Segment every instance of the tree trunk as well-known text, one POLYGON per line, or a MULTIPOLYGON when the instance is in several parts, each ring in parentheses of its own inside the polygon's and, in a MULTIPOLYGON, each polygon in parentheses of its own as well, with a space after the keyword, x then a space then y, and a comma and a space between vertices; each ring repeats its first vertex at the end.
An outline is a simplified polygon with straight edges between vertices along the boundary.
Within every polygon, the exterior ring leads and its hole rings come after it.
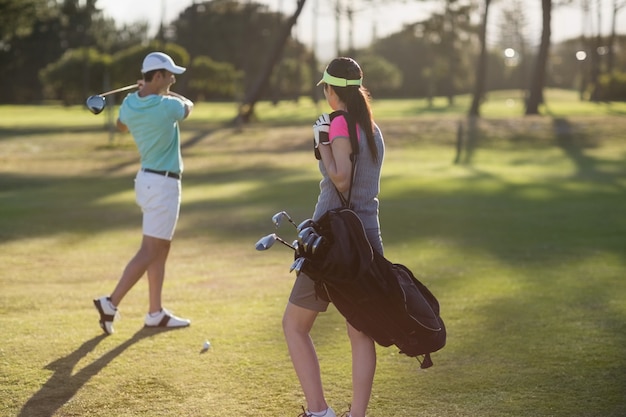
POLYGON ((487 69, 487 51, 486 38, 488 15, 489 7, 492 0, 485 0, 485 6, 484 13, 479 35, 481 47, 480 55, 477 64, 476 77, 472 103, 469 111, 469 115, 479 117, 480 105, 484 95, 485 82, 487 69))
POLYGON ((624 1, 620 2, 618 0, 614 0, 613 3, 611 32, 608 41, 607 73, 612 74, 614 66, 614 59, 615 55, 614 48, 615 48, 616 28, 617 15, 621 8, 623 8, 626 4, 624 1))
POLYGON ((596 9, 597 26, 592 53, 590 54, 591 68, 591 73, 590 80, 591 86, 590 101, 597 101, 599 92, 599 78, 601 73, 602 57, 599 52, 602 45, 601 25, 602 19, 602 12, 601 1, 598 1, 598 6, 596 9))
POLYGON ((532 75, 528 98, 526 104, 526 115, 534 115, 539 114, 539 106, 543 101, 543 90, 545 82, 546 69, 551 39, 551 22, 552 0, 542 0, 542 12, 543 24, 540 48, 532 75))
POLYGON ((291 33, 293 27, 296 23, 306 1, 307 0, 298 0, 296 10, 292 16, 288 19, 284 27, 282 28, 272 49, 268 55, 266 63, 260 72, 257 79, 246 94, 243 101, 240 106, 238 115, 235 120, 236 124, 248 123, 254 112, 254 106, 261 96, 264 89, 267 85, 274 67, 280 59, 286 43, 291 33))
MULTIPOLYGON (((456 93, 455 83, 457 68, 457 61, 458 55, 456 51, 455 38, 457 34, 456 29, 456 17, 450 8, 451 4, 450 0, 447 0, 446 5, 445 18, 450 24, 450 32, 443 35, 450 38, 449 45, 450 50, 447 54, 448 63, 447 82, 447 90, 448 106, 453 107, 456 93)), ((445 32, 445 23, 444 25, 444 34, 445 32)))

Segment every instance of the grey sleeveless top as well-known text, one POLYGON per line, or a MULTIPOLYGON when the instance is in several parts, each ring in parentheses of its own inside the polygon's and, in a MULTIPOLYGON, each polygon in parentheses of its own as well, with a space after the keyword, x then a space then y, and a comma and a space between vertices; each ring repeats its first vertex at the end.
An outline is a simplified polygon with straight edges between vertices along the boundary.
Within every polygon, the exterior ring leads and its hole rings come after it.
MULTIPOLYGON (((380 229, 378 214, 379 210, 378 196, 380 189, 380 180, 382 164, 384 157, 384 142, 382 134, 378 126, 374 124, 374 137, 378 152, 377 162, 373 160, 364 131, 357 124, 357 129, 360 129, 359 152, 357 160, 355 179, 352 186, 351 205, 363 223, 365 229, 380 229)), ((335 187, 328 175, 322 161, 320 159, 319 168, 323 178, 320 182, 320 191, 312 219, 317 220, 328 210, 341 207, 342 204, 335 187)), ((344 197, 348 199, 348 192, 344 192, 344 197)))

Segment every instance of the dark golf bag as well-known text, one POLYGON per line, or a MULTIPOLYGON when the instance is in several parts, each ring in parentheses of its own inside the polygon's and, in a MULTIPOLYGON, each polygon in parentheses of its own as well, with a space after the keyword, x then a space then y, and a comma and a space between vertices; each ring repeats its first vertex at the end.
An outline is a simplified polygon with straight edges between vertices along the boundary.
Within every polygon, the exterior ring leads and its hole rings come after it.
POLYGON ((439 314, 439 303, 433 294, 405 266, 391 262, 371 248, 362 224, 355 212, 346 208, 340 208, 326 213, 317 223, 314 228, 317 234, 323 237, 323 243, 312 253, 302 250, 296 251, 296 258, 305 257, 301 270, 315 282, 316 292, 319 297, 331 301, 352 326, 368 335, 381 346, 387 347, 393 344, 398 347, 401 353, 418 358, 423 369, 433 365, 429 354, 444 347, 446 340, 446 328, 439 314))

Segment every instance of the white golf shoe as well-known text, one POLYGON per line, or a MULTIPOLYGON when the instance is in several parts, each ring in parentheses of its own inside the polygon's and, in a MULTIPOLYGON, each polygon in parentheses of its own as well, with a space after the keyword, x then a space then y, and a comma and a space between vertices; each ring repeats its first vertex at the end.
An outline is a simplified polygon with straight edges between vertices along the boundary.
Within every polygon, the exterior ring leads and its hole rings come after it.
POLYGON ((336 415, 333 409, 329 407, 325 412, 325 414, 320 415, 319 413, 313 414, 313 413, 309 411, 304 409, 304 406, 303 409, 303 413, 298 416, 299 417, 313 417, 317 416, 326 417, 336 417, 336 415))
POLYGON ((100 319, 99 322, 100 326, 105 333, 109 335, 114 333, 113 324, 115 320, 120 318, 117 308, 113 306, 111 302, 109 297, 104 296, 93 300, 94 304, 100 315, 100 319))
POLYGON ((145 318, 145 327, 162 327, 171 328, 188 327, 190 324, 190 320, 177 317, 164 308, 163 307, 161 311, 158 315, 154 316, 147 314, 145 318))

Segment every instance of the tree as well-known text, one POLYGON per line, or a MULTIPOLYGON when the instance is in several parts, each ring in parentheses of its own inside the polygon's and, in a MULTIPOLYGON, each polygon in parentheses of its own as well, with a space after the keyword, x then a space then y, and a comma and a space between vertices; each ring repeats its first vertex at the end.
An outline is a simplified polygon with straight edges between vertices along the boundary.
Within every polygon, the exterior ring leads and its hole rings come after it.
POLYGON ((189 70, 191 77, 188 83, 190 92, 189 97, 193 100, 220 99, 233 100, 237 97, 238 89, 241 84, 242 72, 235 69, 233 64, 217 62, 206 56, 199 56, 193 59, 189 70))
POLYGON ((35 21, 44 17, 50 10, 47 6, 47 0, 2 0, 0 3, 0 44, 3 48, 10 45, 12 39, 29 35, 32 31, 35 21))
POLYGON ((398 89, 393 93, 397 97, 424 97, 427 93, 429 84, 425 83, 422 74, 429 64, 428 59, 431 53, 429 46, 422 35, 423 32, 418 24, 406 25, 402 30, 387 37, 376 40, 369 49, 369 53, 381 57, 394 65, 403 74, 402 81, 398 89))
MULTIPOLYGON (((192 59, 197 56, 206 56, 215 61, 229 63, 243 73, 241 91, 249 91, 256 79, 256 74, 263 72, 263 67, 276 42, 280 38, 283 25, 287 23, 287 19, 283 13, 270 11, 268 6, 253 1, 213 0, 214 1, 197 2, 185 9, 171 25, 171 36, 167 39, 184 47, 189 53, 192 59)), ((276 61, 291 59, 308 62, 311 52, 294 38, 288 36, 276 61)), ((275 98, 271 94, 263 98, 275 98)))
POLYGON ((390 95, 402 85, 403 76, 399 69, 393 64, 382 57, 371 53, 364 53, 366 54, 357 53, 356 58, 361 66, 366 69, 366 78, 364 82, 367 89, 378 97, 386 95, 390 95))
POLYGON ((626 7, 626 1, 620 0, 613 0, 612 14, 612 18, 611 33, 608 40, 608 46, 607 73, 611 74, 613 72, 615 59, 615 48, 616 26, 617 16, 622 8, 626 7))
MULTIPOLYGON (((60 59, 66 51, 78 48, 94 47, 105 52, 115 51, 124 40, 133 44, 139 43, 141 39, 135 37, 133 31, 130 36, 116 31, 113 21, 104 19, 101 12, 96 6, 97 0, 0 0, 0 89, 3 93, 0 98, 3 102, 14 103, 31 103, 43 99, 46 86, 42 85, 39 74, 47 65, 60 59)), ((84 66, 82 73, 73 79, 75 84, 82 85, 84 95, 90 87, 90 72, 87 65, 88 59, 83 59, 84 66)))
POLYGON ((101 18, 93 19, 89 32, 90 36, 95 40, 93 46, 102 52, 113 54, 120 51, 139 44, 144 44, 149 41, 148 32, 148 22, 129 24, 124 24, 118 28, 114 20, 109 18, 101 18))
POLYGON ((102 91, 104 78, 111 60, 110 55, 102 54, 94 48, 78 48, 76 49, 70 49, 64 53, 60 59, 46 66, 40 73, 40 78, 44 87, 44 97, 52 99, 59 99, 66 105, 82 103, 86 97, 85 90, 85 85, 82 81, 86 67, 90 76, 88 78, 87 90, 94 92, 102 91))
POLYGON ((288 18, 277 37, 272 49, 268 55, 264 65, 255 82, 247 92, 241 104, 238 115, 236 118, 236 123, 248 123, 254 112, 254 107, 256 103, 260 98, 264 88, 267 84, 273 69, 277 63, 287 41, 290 36, 293 27, 296 23, 298 18, 302 11, 306 0, 298 0, 294 14, 288 18))
POLYGON ((525 113, 527 115, 534 115, 539 114, 539 106, 543 101, 543 90, 545 82, 547 62, 548 58, 551 39, 551 22, 552 0, 542 0, 542 30, 541 41, 530 84, 525 113))
POLYGON ((445 6, 442 13, 434 13, 426 20, 418 24, 422 27, 422 34, 429 47, 428 60, 430 64, 427 72, 430 76, 430 84, 435 84, 436 88, 431 88, 428 94, 437 92, 447 97, 450 106, 454 105, 454 98, 457 93, 457 88, 462 65, 461 51, 463 50, 464 43, 463 39, 469 39, 469 35, 473 29, 470 23, 470 15, 473 8, 472 4, 463 4, 457 0, 445 0, 445 6))
POLYGON ((39 70, 60 57, 63 52, 60 33, 62 22, 61 16, 51 11, 32 21, 31 27, 22 35, 12 36, 6 46, 0 50, 0 89, 3 93, 0 100, 9 103, 28 103, 43 99, 43 90, 38 77, 39 70))
POLYGON ((604 51, 604 47, 602 45, 601 24, 602 20, 602 1, 598 0, 596 6, 596 16, 597 22, 595 35, 591 41, 591 45, 592 43, 590 58, 591 67, 590 82, 591 85, 590 100, 597 101, 599 93, 599 79, 602 72, 602 57, 600 51, 604 51))
POLYGON ((192 59, 197 56, 207 56, 218 62, 227 62, 233 64, 236 69, 252 73, 258 71, 259 65, 270 46, 277 29, 280 25, 280 13, 271 13, 266 5, 252 2, 241 2, 233 0, 213 0, 215 1, 196 2, 183 11, 176 20, 171 23, 172 35, 170 40, 184 47, 192 59))
POLYGON ((485 0, 481 26, 479 34, 480 48, 480 53, 476 67, 475 77, 476 77, 472 101, 472 103, 468 114, 473 117, 478 117, 480 112, 479 109, 484 95, 485 83, 487 68, 487 51, 486 38, 488 17, 491 0, 485 0))
POLYGON ((504 3, 501 18, 499 23, 500 33, 500 38, 498 46, 501 58, 504 54, 504 70, 503 72, 505 85, 501 85, 500 88, 518 88, 525 91, 527 86, 527 70, 529 59, 527 52, 527 40, 526 33, 528 21, 526 15, 527 3, 522 0, 515 0, 504 3))
POLYGON ((272 73, 269 84, 272 90, 269 94, 276 105, 280 99, 288 99, 296 101, 303 95, 309 94, 311 89, 310 87, 313 83, 313 75, 311 71, 311 65, 300 59, 288 57, 283 57, 277 64, 272 73))

